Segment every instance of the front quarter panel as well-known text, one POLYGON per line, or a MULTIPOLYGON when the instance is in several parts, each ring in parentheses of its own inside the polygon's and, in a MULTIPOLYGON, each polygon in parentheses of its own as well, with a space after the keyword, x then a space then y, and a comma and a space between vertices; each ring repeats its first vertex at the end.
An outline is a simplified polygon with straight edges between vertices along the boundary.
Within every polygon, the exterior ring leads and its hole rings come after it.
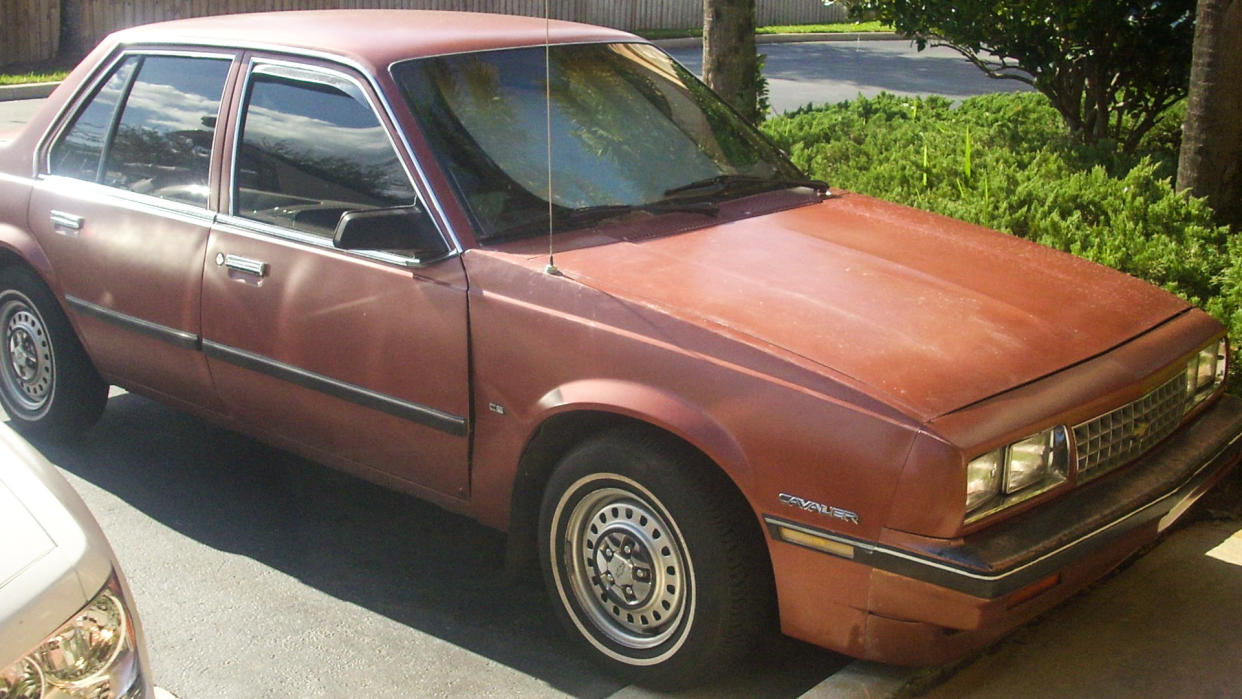
POLYGON ((573 411, 602 412, 651 424, 694 445, 718 465, 746 497, 757 516, 772 514, 865 539, 878 537, 894 486, 917 428, 912 422, 859 405, 860 397, 821 374, 793 365, 769 349, 735 339, 713 328, 695 327, 651 309, 601 292, 577 280, 544 274, 541 260, 472 249, 464 257, 471 280, 472 355, 476 390, 476 439, 472 491, 477 517, 500 529, 509 526, 509 499, 522 453, 541 424, 552 417, 573 411), (835 518, 782 501, 782 493, 854 513, 853 519, 835 518))

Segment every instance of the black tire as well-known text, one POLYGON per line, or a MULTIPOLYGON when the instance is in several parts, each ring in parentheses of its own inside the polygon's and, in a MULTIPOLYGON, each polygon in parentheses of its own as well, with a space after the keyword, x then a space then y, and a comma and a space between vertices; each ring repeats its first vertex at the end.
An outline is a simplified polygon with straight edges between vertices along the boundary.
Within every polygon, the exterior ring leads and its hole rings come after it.
POLYGON ((763 626, 771 622, 774 597, 769 569, 752 511, 713 465, 682 443, 625 428, 602 435, 572 449, 557 466, 545 490, 541 510, 539 548, 544 577, 556 611, 567 629, 609 670, 631 682, 668 690, 687 687, 726 673, 753 644, 763 626))
POLYGON ((64 438, 86 429, 97 421, 107 400, 107 387, 90 362, 63 312, 46 286, 36 274, 24 267, 10 267, 0 271, 0 401, 13 426, 30 435, 64 438))

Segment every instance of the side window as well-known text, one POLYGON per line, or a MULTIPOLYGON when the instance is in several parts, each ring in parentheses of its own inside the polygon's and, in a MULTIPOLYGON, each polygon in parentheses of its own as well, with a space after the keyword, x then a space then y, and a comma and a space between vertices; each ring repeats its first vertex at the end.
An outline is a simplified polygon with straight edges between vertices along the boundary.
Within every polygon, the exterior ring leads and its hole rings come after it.
POLYGON ((190 57, 152 56, 144 60, 133 83, 107 154, 102 183, 136 192, 203 206, 207 203, 207 187, 214 130, 222 93, 230 64, 228 60, 190 57))
POLYGON ((358 87, 348 81, 297 70, 265 66, 257 70, 251 78, 235 168, 233 206, 236 215, 314 234, 331 237, 341 215, 347 211, 404 206, 416 203, 416 195, 384 128, 358 87))
POLYGON ((145 194, 205 207, 214 127, 231 59, 172 56, 133 56, 122 61, 51 149, 49 173, 92 181, 145 194))
POLYGON ((49 173, 97 182, 104 145, 117 112, 117 108, 141 58, 131 57, 121 62, 51 149, 49 173))

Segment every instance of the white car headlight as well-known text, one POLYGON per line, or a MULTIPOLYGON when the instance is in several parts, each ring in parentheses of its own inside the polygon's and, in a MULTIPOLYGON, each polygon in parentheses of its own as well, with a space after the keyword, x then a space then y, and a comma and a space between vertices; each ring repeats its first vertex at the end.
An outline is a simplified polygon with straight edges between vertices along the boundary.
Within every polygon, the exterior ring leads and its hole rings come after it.
POLYGON ((1056 426, 981 455, 968 462, 965 510, 969 522, 1033 497, 1065 481, 1069 458, 1068 433, 1065 426, 1056 426))
POLYGON ((33 651, 0 672, 0 697, 7 699, 68 699, 129 696, 129 690, 140 685, 138 660, 133 632, 119 584, 114 577, 92 601, 46 639, 33 651))

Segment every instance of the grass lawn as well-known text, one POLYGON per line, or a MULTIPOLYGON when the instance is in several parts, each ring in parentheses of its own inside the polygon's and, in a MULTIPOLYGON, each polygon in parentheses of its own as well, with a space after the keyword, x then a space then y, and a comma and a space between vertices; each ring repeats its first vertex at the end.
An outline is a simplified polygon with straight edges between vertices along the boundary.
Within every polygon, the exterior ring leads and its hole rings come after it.
POLYGON ((67 71, 57 71, 55 72, 41 72, 14 74, 4 74, 0 73, 0 86, 34 83, 49 82, 59 82, 67 75, 67 71))
POLYGON ((826 24, 802 25, 776 25, 757 28, 756 33, 760 35, 769 34, 831 33, 874 32, 894 32, 893 27, 877 21, 868 21, 864 22, 853 22, 826 24))

